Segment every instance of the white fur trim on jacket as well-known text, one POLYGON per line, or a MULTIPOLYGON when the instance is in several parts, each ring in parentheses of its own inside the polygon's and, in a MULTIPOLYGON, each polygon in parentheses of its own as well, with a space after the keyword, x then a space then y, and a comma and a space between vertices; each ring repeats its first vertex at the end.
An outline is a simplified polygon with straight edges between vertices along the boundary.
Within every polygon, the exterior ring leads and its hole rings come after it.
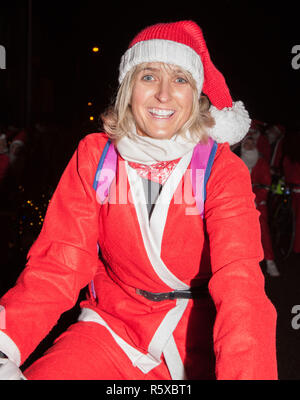
POLYGON ((21 362, 21 355, 19 350, 17 346, 11 338, 2 331, 0 331, 0 351, 2 352, 12 361, 19 367, 21 362))
POLYGON ((251 120, 247 111, 244 106, 243 101, 234 102, 232 108, 226 107, 220 110, 213 106, 210 107, 210 112, 212 116, 215 120, 215 125, 207 131, 209 135, 213 139, 218 143, 222 143, 227 142, 231 145, 235 144, 241 141, 246 135, 250 127, 251 120))

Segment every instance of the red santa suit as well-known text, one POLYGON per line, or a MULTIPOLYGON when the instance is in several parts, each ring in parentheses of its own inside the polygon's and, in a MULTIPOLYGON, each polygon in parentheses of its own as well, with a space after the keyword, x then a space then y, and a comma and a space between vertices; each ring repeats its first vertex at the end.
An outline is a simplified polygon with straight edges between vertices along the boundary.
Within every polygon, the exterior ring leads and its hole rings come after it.
POLYGON ((283 164, 284 173, 286 182, 296 186, 292 188, 292 203, 294 211, 295 217, 295 237, 294 242, 293 251, 299 253, 300 251, 300 162, 292 162, 288 157, 284 157, 283 164))
POLYGON ((83 311, 79 322, 69 328, 46 354, 24 373, 28 379, 209 379, 277 379, 275 339, 276 311, 264 292, 264 280, 259 263, 263 256, 261 245, 258 213, 254 205, 249 172, 241 160, 231 152, 228 143, 219 145, 206 188, 205 221, 200 217, 193 198, 177 201, 191 183, 185 176, 191 157, 190 153, 182 157, 161 191, 150 220, 142 200, 142 184, 137 172, 119 158, 117 175, 111 187, 117 201, 108 201, 100 206, 93 188, 93 182, 100 156, 107 141, 106 134, 91 134, 81 141, 62 177, 50 203, 41 233, 29 252, 27 265, 14 287, 0 300, 6 314, 6 329, 0 330, 0 349, 18 364, 22 364, 53 326, 62 313, 74 305, 81 289, 93 281, 89 297, 81 305, 83 311), (155 302, 137 294, 137 288, 153 292, 165 292, 200 286, 208 282, 209 295, 201 298, 169 300, 155 302), (124 186, 130 200, 124 202, 124 186), (99 259, 97 243, 101 254, 99 259))
POLYGON ((251 179, 253 187, 253 191, 255 195, 255 201, 257 208, 260 213, 261 235, 262 244, 264 252, 264 258, 267 260, 274 260, 274 256, 268 220, 268 210, 267 205, 268 191, 271 184, 271 176, 269 166, 266 160, 260 157, 257 162, 251 171, 251 179))
POLYGON ((3 180, 7 174, 10 166, 14 164, 18 157, 19 150, 23 147, 26 141, 26 134, 23 130, 16 134, 13 131, 7 133, 9 134, 4 134, 0 135, 0 185, 3 180))
POLYGON ((9 166, 9 159, 8 152, 6 135, 2 134, 1 136, 0 134, 0 186, 7 173, 9 166))
POLYGON ((271 150, 267 137, 260 133, 257 139, 256 145, 259 152, 264 159, 268 162, 270 162, 271 156, 271 150))
POLYGON ((280 136, 274 144, 274 146, 271 158, 270 159, 270 167, 275 169, 276 170, 280 170, 282 166, 283 156, 283 136, 280 136))
POLYGON ((1 184, 7 173, 9 166, 9 156, 6 154, 0 154, 0 184, 1 184))
POLYGON ((11 144, 15 142, 22 144, 25 144, 27 139, 27 134, 25 130, 23 129, 19 130, 19 129, 12 126, 10 127, 9 127, 6 133, 7 139, 9 144, 11 144))
POLYGON ((269 161, 271 170, 271 174, 281 174, 282 172, 283 152, 283 145, 285 133, 285 127, 280 124, 274 124, 269 127, 266 131, 266 135, 270 144, 271 153, 270 154, 270 159, 269 161))
POLYGON ((9 151, 10 161, 13 165, 18 160, 19 156, 19 152, 24 148, 26 141, 26 135, 27 137, 25 130, 20 130, 15 136, 11 138, 10 148, 9 151))

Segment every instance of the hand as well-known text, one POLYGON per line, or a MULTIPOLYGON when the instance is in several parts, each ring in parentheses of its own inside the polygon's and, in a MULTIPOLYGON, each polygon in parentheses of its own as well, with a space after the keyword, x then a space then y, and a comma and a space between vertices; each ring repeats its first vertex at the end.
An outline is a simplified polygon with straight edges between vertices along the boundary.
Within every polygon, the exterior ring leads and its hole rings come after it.
POLYGON ((24 376, 21 371, 16 364, 7 358, 1 358, 0 356, 0 380, 27 380, 24 376))

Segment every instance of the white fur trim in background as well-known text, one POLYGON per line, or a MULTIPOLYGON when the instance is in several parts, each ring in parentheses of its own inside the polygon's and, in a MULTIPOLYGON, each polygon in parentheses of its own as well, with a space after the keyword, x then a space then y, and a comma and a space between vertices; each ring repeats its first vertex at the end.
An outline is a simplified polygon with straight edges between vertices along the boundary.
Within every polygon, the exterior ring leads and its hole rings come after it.
POLYGON ((212 116, 215 120, 215 125, 208 130, 208 135, 218 143, 222 143, 227 142, 231 145, 235 144, 239 142, 245 137, 249 130, 251 122, 249 115, 242 101, 234 102, 232 108, 226 107, 221 110, 217 109, 214 105, 210 107, 210 112, 212 116))

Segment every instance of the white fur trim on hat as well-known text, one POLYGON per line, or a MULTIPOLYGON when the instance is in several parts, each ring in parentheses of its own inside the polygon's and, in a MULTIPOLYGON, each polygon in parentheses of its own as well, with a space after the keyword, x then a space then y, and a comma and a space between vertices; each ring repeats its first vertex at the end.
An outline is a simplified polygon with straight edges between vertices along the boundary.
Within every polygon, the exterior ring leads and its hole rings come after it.
POLYGON ((243 101, 238 101, 233 103, 232 108, 226 107, 220 110, 213 106, 210 107, 210 112, 212 116, 215 120, 215 125, 209 129, 208 133, 216 142, 221 143, 227 142, 231 145, 235 144, 242 140, 246 135, 250 128, 251 120, 247 111, 244 106, 243 101))
POLYGON ((142 41, 137 43, 126 51, 121 60, 119 71, 119 83, 122 82, 127 72, 136 65, 147 62, 162 62, 179 66, 191 73, 196 82, 199 96, 200 96, 204 79, 203 67, 200 56, 189 46, 174 41, 158 39, 153 39, 151 40, 142 41))

